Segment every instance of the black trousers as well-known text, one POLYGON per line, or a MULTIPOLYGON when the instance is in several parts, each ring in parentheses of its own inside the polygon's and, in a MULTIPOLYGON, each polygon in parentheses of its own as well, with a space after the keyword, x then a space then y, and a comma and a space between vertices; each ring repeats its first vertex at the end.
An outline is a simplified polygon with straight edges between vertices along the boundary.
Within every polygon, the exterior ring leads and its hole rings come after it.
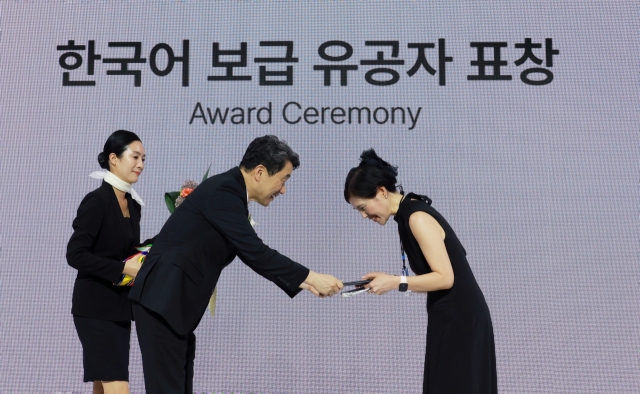
POLYGON ((184 393, 193 394, 193 378, 195 351, 195 336, 193 332, 184 336, 176 334, 161 316, 133 301, 133 312, 138 340, 141 350, 146 393, 151 394, 157 394, 166 393, 171 394, 184 393))

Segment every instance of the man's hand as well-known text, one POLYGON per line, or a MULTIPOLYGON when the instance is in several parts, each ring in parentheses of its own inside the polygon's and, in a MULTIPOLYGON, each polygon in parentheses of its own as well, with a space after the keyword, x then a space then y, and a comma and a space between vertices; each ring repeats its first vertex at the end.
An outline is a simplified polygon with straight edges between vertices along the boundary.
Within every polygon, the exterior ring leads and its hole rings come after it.
POLYGON ((340 291, 343 287, 343 283, 332 275, 322 274, 310 271, 308 276, 300 287, 304 289, 303 285, 307 285, 309 287, 306 289, 319 296, 330 296, 340 291), (314 289, 317 293, 317 294, 313 291, 314 289))
POLYGON ((131 277, 135 279, 140 269, 142 264, 139 259, 144 255, 142 253, 138 253, 126 260, 125 265, 123 270, 123 274, 129 275, 131 277))
POLYGON ((311 292, 313 294, 321 298, 325 297, 323 296, 325 295, 320 294, 314 287, 307 284, 303 282, 299 287, 305 290, 307 290, 311 292))

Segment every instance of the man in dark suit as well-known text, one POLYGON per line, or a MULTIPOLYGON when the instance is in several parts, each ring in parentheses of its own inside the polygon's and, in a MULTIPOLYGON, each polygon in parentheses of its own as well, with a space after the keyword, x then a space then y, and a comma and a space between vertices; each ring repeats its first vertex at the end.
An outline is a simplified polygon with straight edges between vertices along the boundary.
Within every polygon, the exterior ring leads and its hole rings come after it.
POLYGON ((254 271, 273 282, 292 298, 304 288, 319 296, 333 295, 342 288, 342 282, 330 275, 315 273, 265 245, 253 230, 248 218, 248 201, 254 201, 267 207, 275 197, 286 192, 285 184, 299 164, 298 155, 283 141, 274 136, 263 136, 251 142, 239 166, 207 179, 192 192, 171 216, 157 236, 151 250, 137 276, 129 297, 134 300, 133 310, 142 356, 146 393, 192 393, 193 365, 195 354, 195 330, 205 311, 222 269, 237 256, 254 271))

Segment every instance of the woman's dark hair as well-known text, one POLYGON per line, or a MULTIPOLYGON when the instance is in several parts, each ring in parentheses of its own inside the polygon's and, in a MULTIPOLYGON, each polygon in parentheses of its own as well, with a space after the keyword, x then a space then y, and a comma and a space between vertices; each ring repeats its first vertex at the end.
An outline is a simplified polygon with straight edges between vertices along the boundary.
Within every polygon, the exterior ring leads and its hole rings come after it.
POLYGON ((291 161, 294 170, 299 167, 300 163, 298 154, 289 147, 285 141, 279 139, 274 135, 265 135, 254 139, 249 145, 240 163, 240 167, 246 170, 250 171, 260 164, 264 166, 270 176, 274 175, 283 169, 287 161, 291 161))
POLYGON ((135 133, 124 130, 117 130, 110 135, 107 140, 102 151, 98 156, 98 162, 101 168, 109 170, 109 155, 113 153, 120 158, 122 154, 127 148, 128 145, 136 141, 140 141, 140 138, 135 133))
POLYGON ((398 174, 397 167, 393 166, 382 159, 377 155, 374 149, 368 149, 363 152, 360 157, 361 161, 359 165, 351 169, 346 178, 344 192, 344 198, 348 203, 351 197, 358 197, 366 199, 374 198, 379 188, 383 186, 390 192, 396 192, 396 177, 398 174))

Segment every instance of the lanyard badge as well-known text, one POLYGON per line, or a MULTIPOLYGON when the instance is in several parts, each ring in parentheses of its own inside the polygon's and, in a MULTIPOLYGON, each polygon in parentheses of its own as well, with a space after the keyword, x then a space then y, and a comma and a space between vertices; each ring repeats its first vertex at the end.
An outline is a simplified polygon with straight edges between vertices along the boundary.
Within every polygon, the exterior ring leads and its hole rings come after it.
POLYGON ((407 266, 406 268, 406 263, 405 252, 402 243, 402 241, 400 241, 401 252, 402 264, 402 268, 401 275, 404 276, 409 276, 409 272, 407 266))

